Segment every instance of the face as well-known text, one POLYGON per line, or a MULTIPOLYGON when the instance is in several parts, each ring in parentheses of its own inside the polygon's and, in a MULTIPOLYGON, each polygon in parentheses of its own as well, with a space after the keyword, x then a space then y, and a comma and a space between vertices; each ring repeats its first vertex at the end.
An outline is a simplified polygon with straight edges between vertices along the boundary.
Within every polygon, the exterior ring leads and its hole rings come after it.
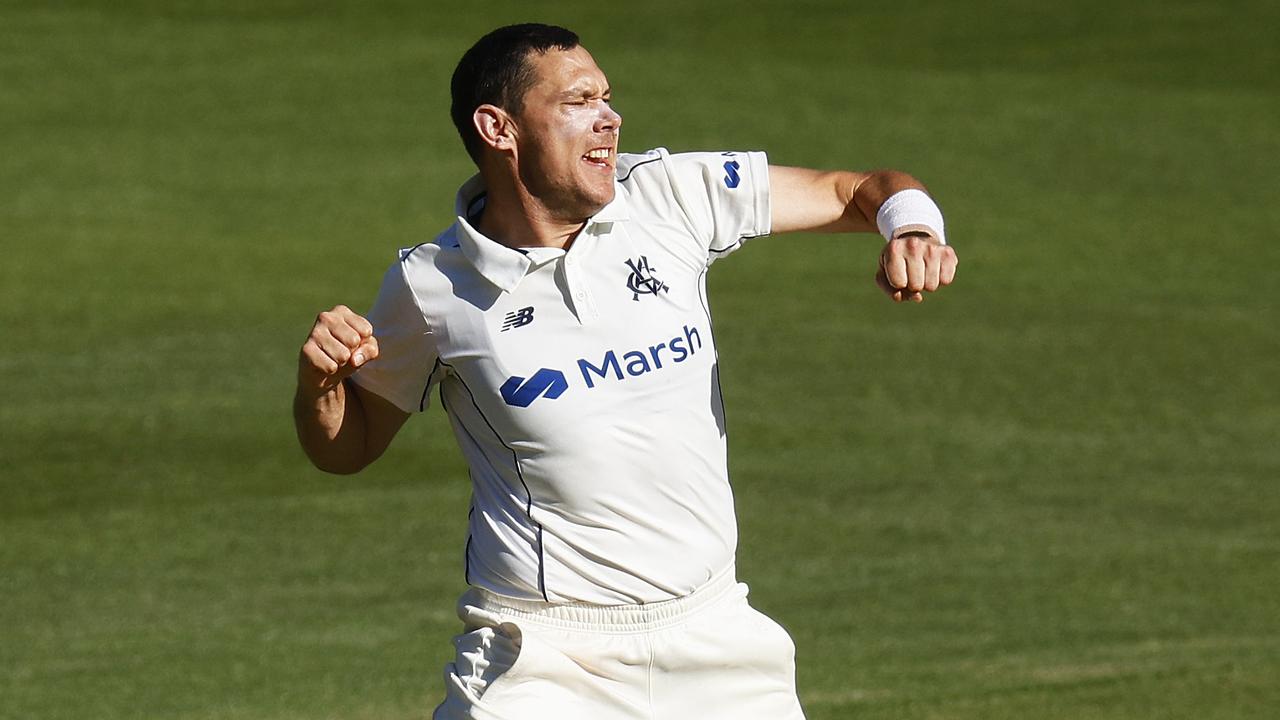
POLYGON ((516 131, 515 156, 520 182, 530 194, 559 220, 581 221, 596 213, 613 199, 618 136, 622 117, 610 107, 611 94, 607 79, 588 52, 580 46, 568 51, 553 50, 541 55, 535 53, 529 58, 536 80, 524 97, 521 111, 513 116, 516 131))

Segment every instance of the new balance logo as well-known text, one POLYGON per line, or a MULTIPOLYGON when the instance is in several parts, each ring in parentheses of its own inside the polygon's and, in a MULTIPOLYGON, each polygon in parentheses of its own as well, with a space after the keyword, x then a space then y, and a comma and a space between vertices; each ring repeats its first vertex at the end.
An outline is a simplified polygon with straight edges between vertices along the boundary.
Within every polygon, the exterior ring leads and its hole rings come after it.
POLYGON ((533 322, 534 316, 534 307, 530 306, 509 313, 505 316, 501 331, 504 332, 514 328, 522 327, 533 322))
POLYGON ((506 404, 517 407, 527 407, 544 394, 548 399, 556 399, 568 389, 568 383, 563 373, 557 370, 542 367, 530 378, 515 376, 508 378, 500 388, 500 393, 506 404))

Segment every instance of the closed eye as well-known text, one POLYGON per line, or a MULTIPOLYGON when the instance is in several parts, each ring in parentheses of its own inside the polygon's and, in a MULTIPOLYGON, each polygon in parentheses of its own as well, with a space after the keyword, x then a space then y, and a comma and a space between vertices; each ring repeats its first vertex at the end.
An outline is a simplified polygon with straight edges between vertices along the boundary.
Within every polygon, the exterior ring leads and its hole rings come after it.
POLYGON ((565 94, 568 95, 563 102, 567 105, 581 106, 597 100, 602 101, 607 104, 611 104, 613 99, 610 91, 606 91, 605 93, 598 95, 587 92, 577 95, 565 94))

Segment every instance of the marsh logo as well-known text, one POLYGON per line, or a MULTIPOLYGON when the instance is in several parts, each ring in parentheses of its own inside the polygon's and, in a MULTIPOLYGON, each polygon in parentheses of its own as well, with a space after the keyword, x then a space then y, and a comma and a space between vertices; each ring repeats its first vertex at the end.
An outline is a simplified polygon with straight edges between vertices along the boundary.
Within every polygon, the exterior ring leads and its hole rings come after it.
MULTIPOLYGON (((649 345, 625 350, 610 349, 603 352, 597 361, 593 356, 576 359, 576 365, 586 390, 639 377, 684 363, 694 357, 704 346, 697 326, 684 325, 679 333, 649 345)), ((504 401, 511 406, 525 408, 541 397, 553 400, 564 394, 569 388, 569 382, 561 371, 549 368, 541 368, 530 377, 511 376, 501 386, 500 393, 504 401)))
POLYGON ((500 388, 501 397, 509 405, 517 407, 527 407, 538 398, 545 395, 549 399, 557 399, 568 389, 568 383, 563 373, 557 370, 542 367, 530 378, 515 376, 508 378, 500 388))
POLYGON ((670 287, 653 275, 654 270, 649 264, 647 257, 642 255, 636 260, 625 260, 626 265, 630 268, 631 273, 627 280, 627 287, 633 294, 633 301, 639 301, 640 295, 644 294, 656 296, 660 292, 668 292, 670 287))
POLYGON ((598 364, 587 358, 580 358, 577 362, 584 383, 588 389, 596 387, 598 383, 611 380, 620 381, 661 370, 674 364, 683 363, 703 347, 698 328, 685 325, 682 334, 649 346, 625 351, 606 350, 598 364))

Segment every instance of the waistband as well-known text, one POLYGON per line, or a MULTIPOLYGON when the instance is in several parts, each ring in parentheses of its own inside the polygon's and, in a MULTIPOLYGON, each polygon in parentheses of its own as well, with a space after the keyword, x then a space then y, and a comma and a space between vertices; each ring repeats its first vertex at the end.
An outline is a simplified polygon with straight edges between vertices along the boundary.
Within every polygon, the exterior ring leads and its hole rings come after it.
POLYGON ((557 628, 611 632, 629 632, 655 630, 680 623, 696 612, 718 601, 738 585, 734 564, 730 565, 688 596, 652 603, 628 605, 598 605, 586 603, 553 604, 507 597, 479 588, 472 588, 463 595, 459 603, 459 613, 464 619, 471 609, 499 616, 499 620, 520 619, 557 628))

